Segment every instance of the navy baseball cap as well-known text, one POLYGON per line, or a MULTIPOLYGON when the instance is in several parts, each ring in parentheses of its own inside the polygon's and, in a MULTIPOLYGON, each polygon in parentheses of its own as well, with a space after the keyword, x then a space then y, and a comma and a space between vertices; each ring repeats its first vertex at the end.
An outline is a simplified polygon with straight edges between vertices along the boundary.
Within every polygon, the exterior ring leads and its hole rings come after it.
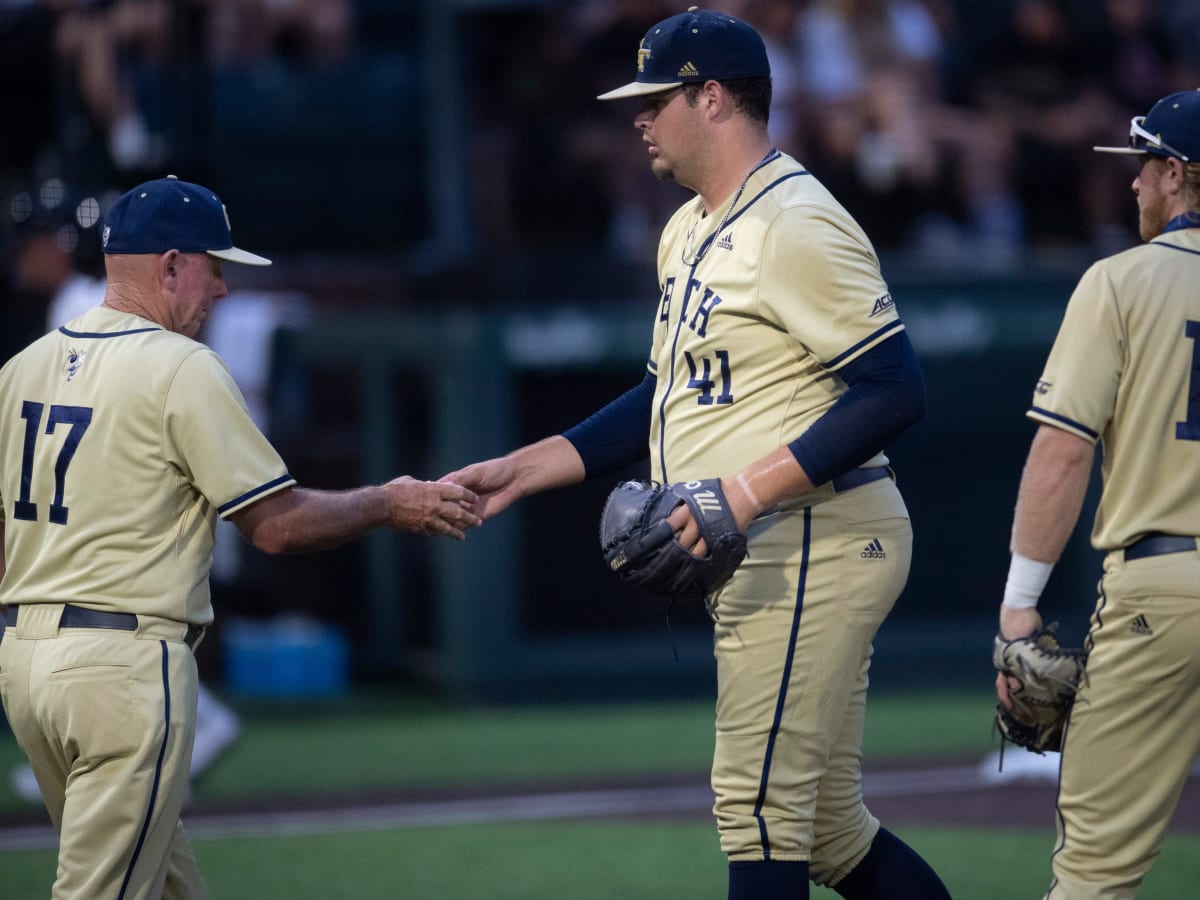
POLYGON ((1174 93, 1158 101, 1146 116, 1136 116, 1131 121, 1129 143, 1127 147, 1095 146, 1094 151, 1128 154, 1150 154, 1166 157, 1174 157, 1185 162, 1200 161, 1200 90, 1174 93))
POLYGON ((637 73, 633 82, 598 96, 601 101, 648 95, 668 90, 688 83, 700 83, 770 75, 770 68, 763 40, 751 25, 729 15, 691 7, 686 12, 669 18, 652 27, 642 40, 637 53, 637 73))
POLYGON ((143 183, 121 196, 106 216, 102 236, 102 249, 105 254, 159 254, 174 249, 184 253, 205 253, 230 262, 261 266, 271 265, 271 260, 233 246, 230 222, 225 206, 213 192, 206 188, 169 175, 164 178, 143 183))

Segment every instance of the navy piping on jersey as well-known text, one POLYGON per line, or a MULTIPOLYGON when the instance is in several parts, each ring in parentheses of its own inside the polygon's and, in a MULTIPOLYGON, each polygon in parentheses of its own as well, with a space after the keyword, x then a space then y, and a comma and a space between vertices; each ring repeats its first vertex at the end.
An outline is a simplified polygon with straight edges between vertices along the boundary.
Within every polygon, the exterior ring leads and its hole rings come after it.
MULTIPOLYGON (((759 199, 778 185, 785 181, 796 177, 811 176, 810 172, 806 170, 797 172, 789 173, 777 179, 766 186, 760 193, 756 195, 747 203, 745 207, 730 219, 727 225, 735 221, 759 199)), ((718 236, 715 234, 710 237, 709 242, 718 236)))
POLYGON ((823 365, 826 370, 834 370, 848 358, 858 352, 864 346, 881 339, 881 337, 890 333, 905 328, 901 319, 896 319, 884 325, 837 356, 823 365))
POLYGON ((1054 420, 1088 435, 1093 439, 1098 440, 1100 435, 1091 429, 1073 420, 1059 414, 1053 413, 1036 406, 1032 406, 1030 412, 1031 412, 1054 420))
POLYGON ((1200 255, 1200 251, 1164 242, 1154 242, 1149 245, 1152 246, 1175 250, 1195 255, 1200 255))
MULTIPOLYGON (((705 257, 708 248, 719 236, 715 230, 700 246, 696 253, 696 257, 689 270, 687 283, 681 303, 675 334, 672 340, 670 379, 663 394, 658 413, 660 424, 659 447, 660 466, 663 482, 669 482, 665 457, 666 433, 667 424, 665 414, 665 409, 675 383, 676 351, 679 337, 683 323, 686 319, 688 301, 695 281, 693 277, 696 269, 705 257)), ((769 184, 726 221, 722 231, 731 226, 759 200, 776 186, 792 178, 812 175, 806 170, 785 174, 769 184)))
MULTIPOLYGON (((772 182, 755 195, 739 210, 726 221, 725 226, 722 230, 726 230, 741 217, 752 208, 754 204, 778 185, 793 178, 812 175, 806 170, 789 173, 772 182)), ((699 263, 703 261, 708 247, 718 236, 717 232, 713 232, 701 245, 697 253, 698 259, 691 267, 693 271, 699 263)))
POLYGON ((152 785, 148 805, 138 840, 127 868, 117 900, 123 900, 144 843, 156 807, 157 795, 161 781, 163 764, 169 740, 171 736, 171 700, 168 661, 168 646, 166 641, 160 641, 162 664, 161 662, 164 706, 163 737, 155 767, 154 779, 152 785))
POLYGON ((78 338, 95 339, 112 338, 137 334, 155 331, 161 331, 164 329, 157 327, 149 327, 117 332, 100 333, 86 332, 75 332, 68 329, 64 326, 60 326, 58 330, 69 337, 78 338))
POLYGON ((761 814, 766 798, 775 743, 781 725, 794 658, 803 605, 811 540, 811 507, 805 507, 802 552, 794 613, 789 640, 774 717, 767 743, 754 815, 757 820, 765 862, 771 860, 770 841, 766 822, 761 814))
POLYGON ((284 475, 249 491, 235 498, 219 507, 217 511, 219 515, 232 508, 262 493, 280 485, 286 482, 295 480, 289 474, 285 473, 284 475))
MULTIPOLYGON (((658 413, 660 423, 659 444, 660 469, 662 473, 662 481, 667 484, 670 480, 668 475, 665 456, 666 435, 667 425, 665 413, 665 408, 674 386, 677 356, 676 352, 678 341, 683 324, 686 319, 687 303, 691 293, 694 280, 691 276, 694 272, 696 266, 694 262, 689 273, 687 286, 681 301, 680 314, 677 321, 675 334, 672 340, 670 359, 671 370, 669 379, 661 401, 658 413)), ((703 246, 707 246, 707 240, 703 246)))
MULTIPOLYGON (((1062 757, 1065 757, 1067 739, 1070 723, 1069 715, 1062 738, 1062 749, 1060 757, 1060 775, 1056 786, 1055 799, 1055 814, 1058 826, 1057 831, 1059 837, 1057 843, 1052 852, 1052 860, 1065 848, 1067 825, 1061 810, 1060 801, 1062 786, 1061 772, 1062 768, 1062 757)), ((1107 604, 1107 595, 1102 579, 1099 589, 1100 598, 1095 613, 1095 625, 1091 627, 1084 641, 1084 648, 1085 654, 1090 654, 1094 643, 1094 633, 1104 627, 1104 611, 1107 604)), ((1051 891, 1057 884, 1057 878, 1053 877, 1050 887, 1051 891)))

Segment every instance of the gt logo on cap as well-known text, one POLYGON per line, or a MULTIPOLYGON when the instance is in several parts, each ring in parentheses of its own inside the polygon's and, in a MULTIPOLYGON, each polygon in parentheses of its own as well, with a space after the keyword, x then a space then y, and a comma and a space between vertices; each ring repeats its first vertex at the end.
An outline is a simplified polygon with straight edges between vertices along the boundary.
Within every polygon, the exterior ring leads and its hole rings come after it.
POLYGON ((639 47, 637 54, 637 72, 643 72, 645 60, 651 56, 651 49, 644 47, 644 38, 639 47))

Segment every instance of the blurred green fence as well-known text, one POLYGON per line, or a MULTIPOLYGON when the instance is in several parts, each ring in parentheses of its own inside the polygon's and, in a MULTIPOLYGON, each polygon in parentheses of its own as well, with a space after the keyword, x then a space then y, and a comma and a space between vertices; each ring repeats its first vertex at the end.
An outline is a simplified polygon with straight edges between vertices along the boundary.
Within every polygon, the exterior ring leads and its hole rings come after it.
MULTIPOLYGON (((359 673, 421 678, 465 699, 574 695, 588 691, 687 694, 709 689, 712 675, 711 633, 702 611, 694 608, 667 611, 649 606, 618 583, 601 563, 596 536, 600 509, 615 477, 524 500, 461 543, 378 534, 329 556, 290 561, 285 576, 271 581, 288 599, 342 619, 352 633, 359 673)), ((306 483, 332 485, 384 480, 402 472, 430 478, 570 426, 641 379, 650 341, 646 308, 623 301, 496 312, 456 311, 395 315, 339 315, 278 335, 273 433, 292 470, 306 483)), ((930 402, 929 416, 889 449, 917 531, 915 557, 908 587, 877 643, 876 678, 911 683, 931 671, 930 654, 984 679, 990 668, 987 649, 1008 560, 1008 535, 1019 476, 1034 427, 1023 415, 1077 273, 1024 278, 891 280, 892 290, 924 366, 930 402)), ((1084 529, 1074 539, 1047 592, 1047 615, 1063 618, 1064 633, 1082 635, 1098 569, 1084 529)))

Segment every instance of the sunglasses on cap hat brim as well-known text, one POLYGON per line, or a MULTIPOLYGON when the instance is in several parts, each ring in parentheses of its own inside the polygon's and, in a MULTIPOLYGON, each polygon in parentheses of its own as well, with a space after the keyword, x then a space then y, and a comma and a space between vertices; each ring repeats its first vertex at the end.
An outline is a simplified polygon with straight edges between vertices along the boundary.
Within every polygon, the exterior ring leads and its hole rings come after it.
POLYGON ((1167 155, 1175 157, 1184 162, 1190 162, 1189 157, 1161 139, 1161 135, 1153 134, 1144 128, 1145 116, 1135 116, 1131 120, 1129 143, 1128 147, 1093 146, 1093 150, 1100 152, 1140 155, 1144 154, 1167 155))

